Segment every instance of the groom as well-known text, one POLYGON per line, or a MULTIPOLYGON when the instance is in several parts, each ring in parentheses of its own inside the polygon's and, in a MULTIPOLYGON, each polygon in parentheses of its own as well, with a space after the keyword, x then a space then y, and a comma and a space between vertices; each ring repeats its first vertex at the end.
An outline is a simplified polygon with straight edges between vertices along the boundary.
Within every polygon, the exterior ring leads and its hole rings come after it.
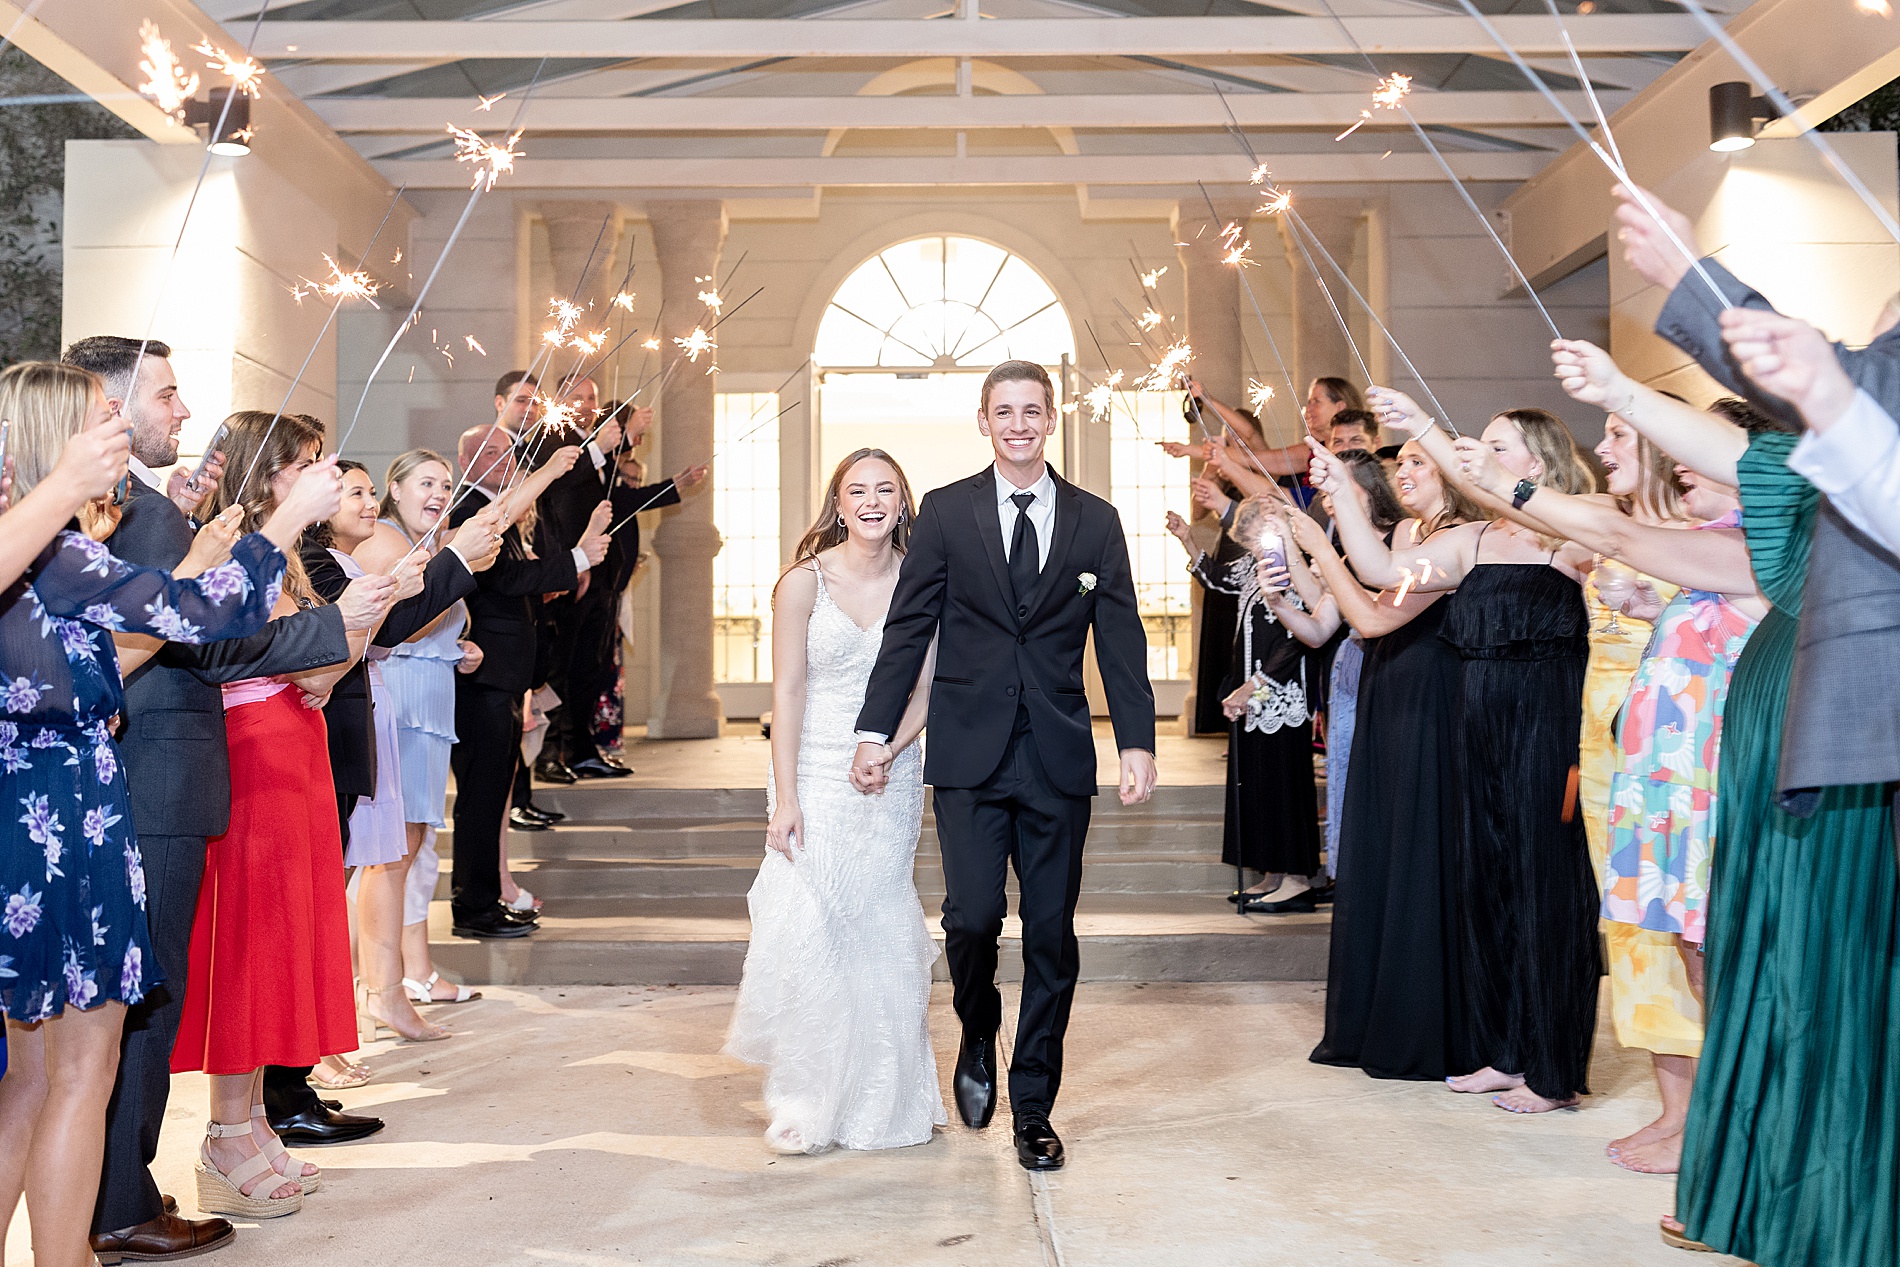
POLYGON ((1024 980, 1009 1086, 1017 1154, 1026 1170, 1052 1170, 1064 1164, 1063 1146, 1048 1120, 1061 1079, 1062 1047, 1080 963, 1073 921, 1097 769, 1090 714, 1083 683, 1083 653, 1091 627, 1120 753, 1120 798, 1125 805, 1147 801, 1156 783, 1154 705, 1126 543, 1114 507, 1054 475, 1042 454, 1058 420, 1051 379, 1040 365, 1013 360, 995 367, 983 382, 977 425, 996 453, 993 467, 927 494, 917 516, 860 716, 852 782, 863 793, 883 790, 892 755, 885 741, 898 727, 934 636, 939 640, 929 706, 926 781, 932 785, 946 887, 942 922, 962 1037, 953 1086, 959 1114, 970 1128, 987 1127, 995 1107, 1000 996, 995 983, 1008 866, 1013 860, 1019 881, 1024 980))

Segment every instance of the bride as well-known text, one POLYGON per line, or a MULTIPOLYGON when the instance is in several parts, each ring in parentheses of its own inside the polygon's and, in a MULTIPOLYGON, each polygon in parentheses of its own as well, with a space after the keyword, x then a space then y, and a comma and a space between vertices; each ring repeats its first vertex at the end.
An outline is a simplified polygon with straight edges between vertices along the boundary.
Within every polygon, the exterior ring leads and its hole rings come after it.
POLYGON ((782 1153, 815 1153, 831 1147, 875 1149, 924 1143, 946 1120, 927 1023, 932 964, 937 956, 912 879, 923 806, 922 757, 915 742, 922 729, 935 657, 933 648, 891 747, 897 753, 883 794, 857 793, 847 776, 857 744, 854 724, 878 651, 914 508, 905 475, 888 453, 866 447, 849 454, 834 471, 819 520, 806 534, 774 594, 772 770, 768 777, 767 851, 749 896, 752 933, 726 1051, 766 1067, 767 1146, 782 1153))

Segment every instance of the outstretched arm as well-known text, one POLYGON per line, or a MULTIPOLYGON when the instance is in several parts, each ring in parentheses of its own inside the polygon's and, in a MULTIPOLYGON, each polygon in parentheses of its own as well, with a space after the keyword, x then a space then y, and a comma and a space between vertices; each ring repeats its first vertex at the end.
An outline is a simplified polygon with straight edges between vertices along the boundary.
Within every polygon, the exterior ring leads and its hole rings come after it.
POLYGON ((1313 440, 1307 440, 1314 457, 1312 471, 1316 486, 1331 495, 1336 529, 1357 574, 1366 585, 1388 590, 1405 584, 1408 590, 1449 590, 1457 588, 1470 564, 1464 542, 1469 534, 1457 528, 1439 533, 1406 549, 1406 557, 1401 560, 1372 523, 1365 504, 1343 462, 1313 440), (1424 576, 1413 576, 1410 564, 1417 561, 1424 576))
MULTIPOLYGON (((1390 601, 1380 601, 1386 596, 1367 590, 1348 568, 1318 525, 1304 516, 1289 517, 1296 541, 1310 557, 1330 592, 1341 616, 1364 638, 1376 638, 1408 624, 1418 613, 1442 596, 1443 591, 1419 591, 1413 586, 1401 600, 1395 592, 1390 601)), ((1400 525, 1394 538, 1415 542, 1423 528, 1413 519, 1400 525)))
POLYGON ((1732 422, 1674 399, 1629 379, 1603 349, 1582 340, 1554 340, 1551 345, 1555 375, 1571 397, 1618 415, 1672 457, 1702 476, 1733 487, 1738 482, 1737 462, 1748 446, 1747 432, 1732 422))

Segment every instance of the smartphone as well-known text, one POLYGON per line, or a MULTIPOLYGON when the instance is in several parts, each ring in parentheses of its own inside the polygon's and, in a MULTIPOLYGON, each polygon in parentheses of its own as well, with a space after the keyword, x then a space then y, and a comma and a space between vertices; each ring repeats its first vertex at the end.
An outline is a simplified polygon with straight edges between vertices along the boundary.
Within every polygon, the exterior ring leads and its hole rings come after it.
POLYGON ((1287 569, 1287 554, 1283 540, 1276 532, 1268 531, 1261 535, 1257 549, 1257 559, 1274 569, 1283 570, 1287 569))

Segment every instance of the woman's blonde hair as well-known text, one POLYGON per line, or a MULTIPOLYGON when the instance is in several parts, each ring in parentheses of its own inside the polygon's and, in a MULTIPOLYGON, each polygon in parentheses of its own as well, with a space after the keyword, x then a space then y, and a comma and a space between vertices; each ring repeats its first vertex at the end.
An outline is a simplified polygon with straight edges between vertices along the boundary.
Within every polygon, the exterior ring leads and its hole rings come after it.
POLYGON ((896 474, 901 500, 898 522, 891 535, 892 546, 900 553, 904 551, 916 512, 909 484, 901 465, 883 449, 860 448, 845 456, 834 470, 817 519, 799 542, 790 566, 795 567, 814 558, 819 553, 843 543, 849 534, 838 508, 839 497, 847 474, 861 460, 876 459, 888 464, 896 474))
POLYGON ((403 453, 392 461, 386 475, 385 491, 379 505, 379 513, 382 518, 400 522, 395 499, 395 491, 397 484, 407 479, 420 467, 432 462, 445 466, 452 480, 454 476, 454 467, 448 460, 432 450, 418 448, 403 453))
POLYGON ((82 429, 96 393, 104 393, 103 380, 90 371, 56 362, 30 360, 13 365, 0 374, 0 419, 10 419, 6 454, 14 459, 13 503, 17 503, 54 469, 68 440, 82 429))
POLYGON ((1542 474, 1536 481, 1539 485, 1569 494, 1586 494, 1596 492, 1596 478, 1581 456, 1573 436, 1562 421, 1545 410, 1534 408, 1518 408, 1498 412, 1494 417, 1511 423, 1523 438, 1527 447, 1542 468, 1542 474))
POLYGON ((1640 431, 1637 436, 1638 486, 1633 496, 1618 499, 1620 507, 1626 514, 1638 509, 1663 522, 1686 518, 1687 514, 1683 499, 1683 490, 1675 472, 1676 461, 1640 431))
MULTIPOLYGON (((243 529, 253 531, 268 519, 276 507, 270 483, 276 475, 297 462, 313 445, 320 454, 325 435, 324 424, 311 416, 292 414, 274 415, 265 411, 238 411, 224 420, 225 471, 198 514, 205 522, 234 505, 244 506, 243 529)), ((295 550, 288 551, 284 592, 305 608, 320 602, 295 550)))

